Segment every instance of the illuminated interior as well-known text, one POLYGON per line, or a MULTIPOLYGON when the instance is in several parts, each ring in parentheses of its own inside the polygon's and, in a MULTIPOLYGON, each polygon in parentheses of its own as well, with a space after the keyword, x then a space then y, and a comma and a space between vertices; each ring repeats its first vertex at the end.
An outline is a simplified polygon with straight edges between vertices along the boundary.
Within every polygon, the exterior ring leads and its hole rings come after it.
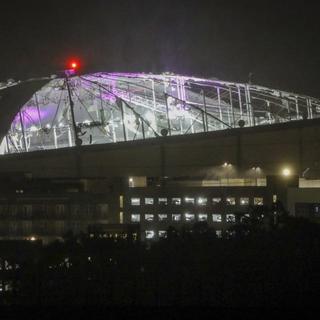
POLYGON ((253 85, 167 74, 156 75, 152 74, 116 73, 106 73, 103 72, 79 76, 75 75, 64 78, 55 78, 32 96, 16 115, 7 134, 3 139, 0 148, 1 154, 53 149, 84 145, 112 143, 165 136, 181 135, 243 127, 272 124, 294 120, 319 118, 320 114, 320 100, 314 98, 253 85))

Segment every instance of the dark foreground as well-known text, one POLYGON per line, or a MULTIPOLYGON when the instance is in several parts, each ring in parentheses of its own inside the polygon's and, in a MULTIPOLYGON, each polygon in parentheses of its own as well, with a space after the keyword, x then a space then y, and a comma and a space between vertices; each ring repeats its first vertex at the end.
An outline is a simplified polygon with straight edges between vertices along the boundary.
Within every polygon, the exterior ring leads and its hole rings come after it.
POLYGON ((214 232, 205 225, 194 225, 192 232, 181 232, 177 234, 176 230, 170 228, 167 238, 150 245, 136 241, 107 239, 90 239, 84 235, 79 238, 69 237, 62 243, 54 243, 46 247, 36 242, 5 245, 1 246, 1 261, 0 304, 5 305, 82 305, 125 306, 140 305, 152 306, 173 305, 183 306, 204 305, 230 307, 250 307, 261 306, 286 307, 297 306, 310 307, 317 306, 320 289, 320 229, 318 225, 302 220, 292 219, 282 226, 268 231, 249 227, 240 227, 229 239, 217 239, 214 232))

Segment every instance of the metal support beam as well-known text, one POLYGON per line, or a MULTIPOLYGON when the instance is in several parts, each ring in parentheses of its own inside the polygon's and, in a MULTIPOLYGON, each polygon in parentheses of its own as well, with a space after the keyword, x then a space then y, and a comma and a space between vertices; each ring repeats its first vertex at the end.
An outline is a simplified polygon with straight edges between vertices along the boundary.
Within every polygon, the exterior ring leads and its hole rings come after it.
POLYGON ((117 142, 116 131, 115 133, 114 118, 114 111, 112 108, 110 112, 111 113, 111 117, 112 131, 112 136, 113 142, 117 142))
POLYGON ((308 118, 311 119, 313 118, 312 106, 311 102, 309 98, 306 99, 307 103, 308 113, 308 118))
POLYGON ((54 143, 56 150, 58 148, 57 137, 56 131, 56 127, 54 125, 53 129, 54 143))
POLYGON ((233 122, 233 126, 234 128, 236 127, 235 116, 233 105, 232 92, 231 88, 229 88, 229 100, 231 109, 233 122))
POLYGON ((145 138, 145 132, 144 123, 143 120, 142 122, 140 118, 141 123, 142 127, 142 134, 144 140, 145 138))
POLYGON ((171 128, 169 114, 168 100, 168 96, 169 95, 165 94, 165 98, 166 112, 168 127, 168 132, 171 137, 171 128))
POLYGON ((5 139, 6 139, 7 153, 10 154, 10 149, 9 144, 8 137, 6 134, 5 139))
POLYGON ((105 124, 105 115, 104 113, 103 102, 101 88, 99 87, 100 103, 100 111, 99 109, 100 113, 99 111, 100 115, 100 120, 103 127, 105 124))
POLYGON ((250 125, 256 126, 255 125, 255 119, 254 112, 252 108, 250 92, 249 86, 247 85, 245 85, 245 94, 247 109, 249 121, 250 125))
POLYGON ((204 119, 205 127, 205 131, 209 131, 208 124, 207 108, 205 95, 204 90, 201 90, 203 98, 204 114, 205 118, 204 119))
POLYGON ((241 90, 240 86, 236 86, 238 87, 238 95, 239 105, 240 115, 240 119, 244 118, 243 117, 243 112, 242 103, 241 90))
MULTIPOLYGON (((219 87, 216 88, 217 92, 218 100, 219 114, 220 120, 222 123, 223 119, 222 114, 221 104, 220 89, 219 87)), ((221 122, 221 129, 223 129, 223 126, 221 122)))
POLYGON ((69 77, 66 72, 65 82, 66 82, 67 89, 69 102, 71 114, 71 118, 74 134, 74 138, 75 146, 80 146, 82 142, 78 135, 78 130, 75 119, 74 108, 74 103, 72 99, 70 86, 69 81, 69 77))
POLYGON ((298 98, 296 95, 295 99, 296 105, 296 118, 298 121, 299 117, 299 107, 298 102, 298 98))
POLYGON ((205 112, 203 111, 201 111, 202 117, 203 127, 203 131, 206 132, 207 131, 206 128, 205 116, 205 112))
MULTIPOLYGON (((118 104, 120 107, 122 122, 123 129, 123 133, 124 141, 127 141, 127 136, 126 132, 125 119, 124 106, 121 99, 120 101, 119 99, 119 104, 118 104)), ((117 101, 118 103, 118 98, 117 101)))
POLYGON ((21 111, 19 111, 19 116, 21 128, 23 139, 24 145, 24 149, 27 153, 28 150, 27 149, 27 143, 26 139, 24 126, 22 118, 21 111))

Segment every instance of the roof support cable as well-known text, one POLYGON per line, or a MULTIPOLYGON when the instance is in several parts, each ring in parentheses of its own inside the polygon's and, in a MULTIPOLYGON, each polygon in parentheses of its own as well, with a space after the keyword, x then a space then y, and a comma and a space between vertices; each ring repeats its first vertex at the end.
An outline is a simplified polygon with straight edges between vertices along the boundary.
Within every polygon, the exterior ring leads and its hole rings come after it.
MULTIPOLYGON (((186 103, 186 101, 179 99, 171 95, 167 94, 166 95, 183 103, 189 105, 193 108, 199 111, 204 112, 205 112, 202 108, 200 108, 197 106, 191 103, 186 103)), ((224 125, 229 128, 232 129, 232 126, 231 126, 223 121, 224 120, 221 120, 217 117, 208 112, 207 111, 206 114, 207 116, 212 118, 216 120, 224 125)))
POLYGON ((112 91, 108 89, 104 86, 94 81, 89 80, 81 76, 80 77, 81 79, 94 84, 101 88, 107 92, 112 95, 117 99, 118 99, 124 103, 126 107, 128 107, 136 116, 152 130, 156 137, 160 137, 160 136, 150 124, 148 121, 147 121, 136 111, 123 99, 117 95, 112 92, 112 91))

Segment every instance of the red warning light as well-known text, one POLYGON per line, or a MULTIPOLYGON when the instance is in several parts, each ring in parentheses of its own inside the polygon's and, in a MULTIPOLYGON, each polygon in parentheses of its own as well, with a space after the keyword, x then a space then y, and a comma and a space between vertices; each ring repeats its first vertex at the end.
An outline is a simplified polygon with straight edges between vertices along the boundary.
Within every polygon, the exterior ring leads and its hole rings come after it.
POLYGON ((73 69, 76 69, 78 66, 77 62, 73 61, 70 63, 70 67, 73 69))
POLYGON ((82 62, 79 58, 75 57, 72 57, 65 61, 65 72, 67 72, 69 76, 74 75, 79 72, 79 71, 82 67, 82 62))

